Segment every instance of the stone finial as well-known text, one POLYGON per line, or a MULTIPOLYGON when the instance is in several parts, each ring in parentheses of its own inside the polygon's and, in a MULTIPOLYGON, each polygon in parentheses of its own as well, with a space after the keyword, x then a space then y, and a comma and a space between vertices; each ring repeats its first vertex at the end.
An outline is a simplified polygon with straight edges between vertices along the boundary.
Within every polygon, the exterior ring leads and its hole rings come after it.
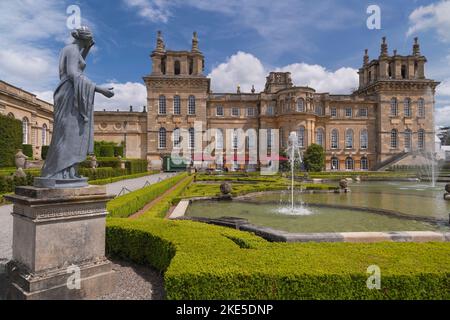
POLYGON ((239 84, 237 87, 237 93, 240 94, 241 92, 241 88, 239 84))
POLYGON ((365 53, 363 61, 364 63, 364 65, 368 65, 369 64, 369 60, 368 49, 365 49, 365 53))
POLYGON ((198 46, 199 42, 198 40, 198 36, 197 32, 194 31, 193 33, 192 44, 192 52, 199 52, 199 48, 198 46))
POLYGON ((416 56, 420 56, 420 45, 418 41, 418 37, 415 37, 414 40, 413 51, 413 55, 416 56))
POLYGON ((252 88, 251 91, 253 95, 256 91, 254 85, 252 85, 252 88))
POLYGON ((157 35, 157 39, 156 50, 158 52, 164 52, 165 50, 165 46, 161 31, 158 31, 157 35))
POLYGON ((147 111, 147 107, 145 106, 143 106, 143 113, 146 113, 147 111))
POLYGON ((133 107, 134 106, 130 105, 130 112, 133 112, 133 107))
POLYGON ((382 38, 381 51, 381 56, 388 56, 388 46, 386 41, 386 37, 384 37, 382 38))
POLYGON ((397 56, 397 49, 394 49, 393 51, 393 55, 396 56, 397 56))

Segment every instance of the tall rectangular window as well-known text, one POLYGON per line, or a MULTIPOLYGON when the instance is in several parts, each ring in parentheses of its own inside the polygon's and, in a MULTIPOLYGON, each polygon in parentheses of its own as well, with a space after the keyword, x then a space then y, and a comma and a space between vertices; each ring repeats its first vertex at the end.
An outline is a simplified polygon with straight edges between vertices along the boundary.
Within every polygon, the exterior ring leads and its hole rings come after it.
POLYGON ((188 101, 188 114, 191 115, 195 115, 196 113, 196 100, 195 96, 190 95, 188 101))
POLYGON ((247 110, 247 116, 250 117, 254 117, 255 115, 255 108, 253 107, 248 107, 247 110))
POLYGON ((274 114, 274 107, 273 105, 269 105, 267 108, 267 110, 266 114, 270 116, 273 116, 274 114))
POLYGON ((217 106, 216 109, 216 115, 219 116, 224 116, 224 110, 223 106, 217 106))
POLYGON ((167 111, 166 104, 166 97, 162 95, 159 98, 159 114, 162 115, 166 115, 167 111))
POLYGON ((351 107, 346 107, 345 110, 345 116, 349 118, 352 117, 353 114, 352 109, 351 107))
POLYGON ((359 117, 368 117, 368 109, 366 108, 360 108, 359 111, 359 117))
POLYGON ((235 117, 239 117, 240 114, 239 109, 238 107, 233 107, 232 110, 232 116, 235 117))
POLYGON ((332 107, 330 113, 331 117, 336 118, 338 115, 337 109, 336 107, 332 107))
POLYGON ((180 95, 179 97, 178 95, 174 97, 173 108, 174 115, 180 115, 181 113, 181 104, 180 95))

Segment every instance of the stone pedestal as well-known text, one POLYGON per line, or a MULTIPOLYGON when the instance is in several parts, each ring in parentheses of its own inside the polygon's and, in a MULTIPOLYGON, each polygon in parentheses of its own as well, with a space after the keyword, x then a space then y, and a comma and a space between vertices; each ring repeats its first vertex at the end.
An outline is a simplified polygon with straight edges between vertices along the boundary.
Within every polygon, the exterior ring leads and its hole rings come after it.
POLYGON ((101 186, 90 186, 85 188, 67 189, 49 189, 34 187, 20 187, 16 189, 16 194, 5 197, 14 204, 13 213, 13 259, 8 266, 8 275, 11 282, 9 288, 8 298, 24 300, 83 299, 91 299, 108 293, 114 288, 115 278, 111 263, 105 258, 105 236, 106 204, 112 197, 107 195, 105 187, 101 186))

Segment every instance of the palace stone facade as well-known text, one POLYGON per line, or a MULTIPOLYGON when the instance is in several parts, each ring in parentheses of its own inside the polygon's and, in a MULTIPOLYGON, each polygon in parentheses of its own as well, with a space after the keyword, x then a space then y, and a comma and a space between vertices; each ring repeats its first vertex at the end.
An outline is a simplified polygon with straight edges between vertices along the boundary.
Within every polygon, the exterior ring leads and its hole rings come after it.
MULTIPOLYGON (((326 170, 376 170, 399 161, 404 164, 415 159, 416 155, 435 151, 434 118, 435 88, 439 83, 425 77, 426 58, 421 54, 418 39, 414 41, 411 54, 402 56, 395 51, 389 55, 386 39, 382 40, 379 56, 370 61, 367 49, 359 72, 359 87, 353 93, 346 95, 318 92, 314 88, 294 85, 289 72, 270 72, 263 92, 242 92, 239 88, 233 93, 212 93, 211 80, 204 75, 204 57, 199 48, 197 34, 194 33, 191 50, 182 51, 168 51, 159 31, 155 50, 151 54, 152 72, 143 78, 147 89, 147 105, 143 109, 126 112, 95 112, 95 139, 126 143, 126 156, 132 158, 148 158, 151 169, 161 169, 164 156, 170 156, 174 147, 181 143, 180 131, 188 132, 187 139, 194 153, 194 147, 200 150, 216 140, 216 147, 227 147, 235 138, 226 134, 228 129, 245 130, 278 129, 280 149, 286 148, 290 132, 296 132, 299 144, 303 149, 314 143, 322 145, 326 152, 326 170), (209 129, 213 129, 215 137, 199 146, 195 141, 209 129), (201 128, 194 128, 194 123, 202 123, 201 128)), ((49 142, 52 128, 51 106, 39 100, 34 96, 0 81, 0 112, 25 120, 27 141, 35 145, 37 156, 40 144, 49 142), (42 137, 45 127, 48 134, 45 141, 42 137)), ((236 159, 245 159, 249 156, 244 154, 225 161, 224 165, 230 168, 243 168, 247 166, 234 163, 236 159)), ((216 164, 194 154, 195 165, 215 168, 216 164)))

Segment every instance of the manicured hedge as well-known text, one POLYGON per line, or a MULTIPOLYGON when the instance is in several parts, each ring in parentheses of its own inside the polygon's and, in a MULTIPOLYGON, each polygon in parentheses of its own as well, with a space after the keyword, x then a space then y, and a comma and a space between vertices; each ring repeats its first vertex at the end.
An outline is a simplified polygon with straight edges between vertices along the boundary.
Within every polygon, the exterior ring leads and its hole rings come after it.
POLYGON ((147 171, 148 169, 148 162, 147 160, 137 159, 127 159, 126 163, 126 167, 127 169, 129 174, 133 174, 147 171))
POLYGON ((90 180, 97 180, 123 176, 127 175, 127 170, 125 169, 107 167, 104 167, 100 168, 92 169, 84 168, 80 168, 78 173, 82 176, 86 177, 90 180))
POLYGON ((187 173, 183 173, 183 174, 170 178, 154 184, 150 186, 137 190, 125 195, 117 198, 109 202, 107 206, 107 209, 111 217, 128 217, 143 208, 147 204, 158 197, 171 188, 183 179, 187 177, 187 173))
POLYGON ((114 146, 114 156, 117 157, 119 156, 123 158, 124 156, 124 147, 122 146, 114 146))
POLYGON ((42 147, 41 152, 41 156, 42 160, 46 160, 49 148, 49 146, 42 146, 41 149, 42 147))
POLYGON ((22 147, 22 122, 20 121, 6 116, 0 115, 0 167, 5 167, 14 166, 14 158, 16 151, 22 147))
POLYGON ((251 234, 221 227, 188 221, 170 221, 154 218, 136 220, 122 219, 107 219, 107 249, 109 254, 130 259, 138 263, 149 265, 164 273, 165 287, 168 299, 184 300, 211 299, 234 299, 238 300, 271 299, 450 299, 450 243, 378 243, 366 244, 344 243, 306 243, 300 244, 270 243, 251 234), (381 270, 381 290, 369 290, 365 284, 369 276, 366 272, 370 265, 378 265, 381 270))
POLYGON ((25 186, 32 185, 34 180, 34 177, 39 176, 40 172, 38 171, 26 171, 26 177, 22 178, 19 178, 12 175, 0 175, 0 194, 5 193, 14 192, 16 187, 21 186, 25 186))
POLYGON ((100 157, 114 157, 114 146, 110 145, 102 145, 100 148, 100 157))
POLYGON ((33 149, 32 145, 28 144, 23 144, 22 146, 23 152, 23 154, 27 156, 28 158, 32 159, 34 158, 33 149))
POLYGON ((155 174, 158 172, 154 171, 150 171, 152 172, 137 173, 139 174, 120 176, 111 178, 101 179, 89 181, 89 184, 96 185, 104 185, 124 180, 133 179, 155 174))

